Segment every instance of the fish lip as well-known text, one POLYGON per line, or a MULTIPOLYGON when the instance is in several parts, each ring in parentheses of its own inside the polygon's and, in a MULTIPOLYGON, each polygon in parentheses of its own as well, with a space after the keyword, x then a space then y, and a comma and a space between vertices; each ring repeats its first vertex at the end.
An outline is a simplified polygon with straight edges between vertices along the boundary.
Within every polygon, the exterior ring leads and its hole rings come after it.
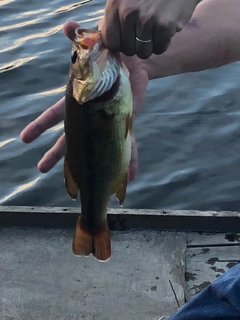
POLYGON ((88 29, 84 29, 84 28, 79 27, 75 29, 75 35, 77 38, 81 38, 83 33, 88 31, 88 29))
POLYGON ((84 29, 80 27, 79 27, 75 29, 75 36, 81 36, 82 33, 84 29), (79 33, 79 31, 80 31, 80 32, 79 33))
MULTIPOLYGON (((73 39, 73 43, 75 47, 74 50, 75 50, 79 53, 78 54, 82 61, 86 61, 89 60, 94 53, 100 52, 103 47, 103 44, 101 40, 101 32, 97 30, 86 29, 81 27, 79 27, 75 29, 75 38, 73 39), (93 46, 89 48, 83 45, 82 43, 84 40, 85 36, 88 37, 93 38, 93 42, 94 42, 93 46)), ((73 55, 73 50, 72 53, 73 55)))
POLYGON ((83 32, 84 34, 84 32, 87 33, 92 33, 90 34, 96 33, 96 34, 101 32, 99 30, 89 29, 84 28, 80 27, 79 27, 75 29, 75 35, 77 36, 81 36, 83 32))
MULTIPOLYGON (((99 40, 101 40, 101 32, 97 30, 85 29, 80 27, 75 29, 75 36, 74 41, 83 48, 92 51, 98 42, 99 45, 99 40), (91 38, 93 42, 93 45, 89 48, 84 46, 81 42, 85 42, 84 41, 85 36, 87 38, 91 38)), ((102 40, 101 43, 102 45, 102 40)))
POLYGON ((79 27, 75 29, 75 34, 76 36, 80 36, 81 38, 82 33, 87 32, 92 33, 93 31, 94 30, 87 29, 80 27, 79 27))

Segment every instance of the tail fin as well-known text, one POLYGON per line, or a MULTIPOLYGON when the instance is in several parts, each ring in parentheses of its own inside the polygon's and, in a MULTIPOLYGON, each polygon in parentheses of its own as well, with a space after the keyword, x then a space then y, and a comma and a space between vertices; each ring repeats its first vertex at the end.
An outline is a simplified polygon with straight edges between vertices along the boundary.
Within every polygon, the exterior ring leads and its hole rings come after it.
POLYGON ((106 221, 106 224, 99 231, 92 234, 81 226, 81 218, 79 217, 77 222, 75 234, 73 239, 72 248, 74 255, 82 255, 87 256, 93 254, 95 258, 101 261, 105 261, 109 259, 111 254, 110 232, 106 221))

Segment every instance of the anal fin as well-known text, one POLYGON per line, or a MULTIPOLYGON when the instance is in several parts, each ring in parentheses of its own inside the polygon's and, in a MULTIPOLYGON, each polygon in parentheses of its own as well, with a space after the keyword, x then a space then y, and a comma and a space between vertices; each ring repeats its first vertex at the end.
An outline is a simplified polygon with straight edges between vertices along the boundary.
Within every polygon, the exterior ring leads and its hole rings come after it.
POLYGON ((72 248, 74 254, 78 256, 87 256, 91 254, 100 261, 105 261, 109 259, 111 255, 110 233, 106 220, 105 224, 99 230, 92 232, 85 229, 82 225, 81 221, 81 217, 79 217, 77 222, 75 234, 73 239, 72 248))
POLYGON ((121 182, 119 183, 115 192, 116 194, 116 196, 119 201, 120 205, 122 205, 125 199, 126 195, 126 191, 128 179, 128 173, 126 173, 123 178, 121 182))
POLYGON ((73 181, 72 175, 69 168, 66 158, 64 160, 64 177, 66 189, 68 193, 72 199, 76 199, 77 198, 78 190, 77 186, 74 180, 73 181))

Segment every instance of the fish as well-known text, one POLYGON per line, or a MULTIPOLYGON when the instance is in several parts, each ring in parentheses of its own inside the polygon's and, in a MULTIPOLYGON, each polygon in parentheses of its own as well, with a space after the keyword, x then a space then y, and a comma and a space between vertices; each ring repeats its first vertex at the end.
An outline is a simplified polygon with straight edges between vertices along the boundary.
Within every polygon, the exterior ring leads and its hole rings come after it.
POLYGON ((75 200, 80 193, 81 212, 77 222, 72 244, 72 251, 77 256, 87 256, 91 254, 100 261, 108 261, 111 255, 111 247, 110 232, 107 220, 107 210, 110 197, 115 193, 122 206, 125 198, 128 179, 128 171, 131 155, 132 115, 132 93, 128 70, 120 58, 119 54, 105 47, 102 40, 101 31, 77 28, 73 42, 68 84, 66 89, 64 127, 66 139, 67 150, 64 161, 64 179, 68 194, 75 200))

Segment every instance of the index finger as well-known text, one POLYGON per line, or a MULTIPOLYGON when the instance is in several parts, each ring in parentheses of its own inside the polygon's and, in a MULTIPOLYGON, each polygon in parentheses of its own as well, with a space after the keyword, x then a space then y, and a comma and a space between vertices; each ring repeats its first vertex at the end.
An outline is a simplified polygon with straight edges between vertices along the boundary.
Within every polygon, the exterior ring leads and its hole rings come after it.
POLYGON ((30 143, 31 142, 37 138, 45 131, 55 125, 62 120, 63 120, 64 115, 65 101, 65 97, 63 97, 52 106, 45 111, 37 118, 29 124, 25 128, 20 134, 20 137, 22 141, 26 143, 30 143))
POLYGON ((121 48, 121 31, 119 17, 118 13, 117 4, 111 3, 111 0, 110 0, 106 2, 105 10, 105 14, 102 20, 100 25, 103 42, 106 47, 112 50, 117 51, 119 52, 121 48))

